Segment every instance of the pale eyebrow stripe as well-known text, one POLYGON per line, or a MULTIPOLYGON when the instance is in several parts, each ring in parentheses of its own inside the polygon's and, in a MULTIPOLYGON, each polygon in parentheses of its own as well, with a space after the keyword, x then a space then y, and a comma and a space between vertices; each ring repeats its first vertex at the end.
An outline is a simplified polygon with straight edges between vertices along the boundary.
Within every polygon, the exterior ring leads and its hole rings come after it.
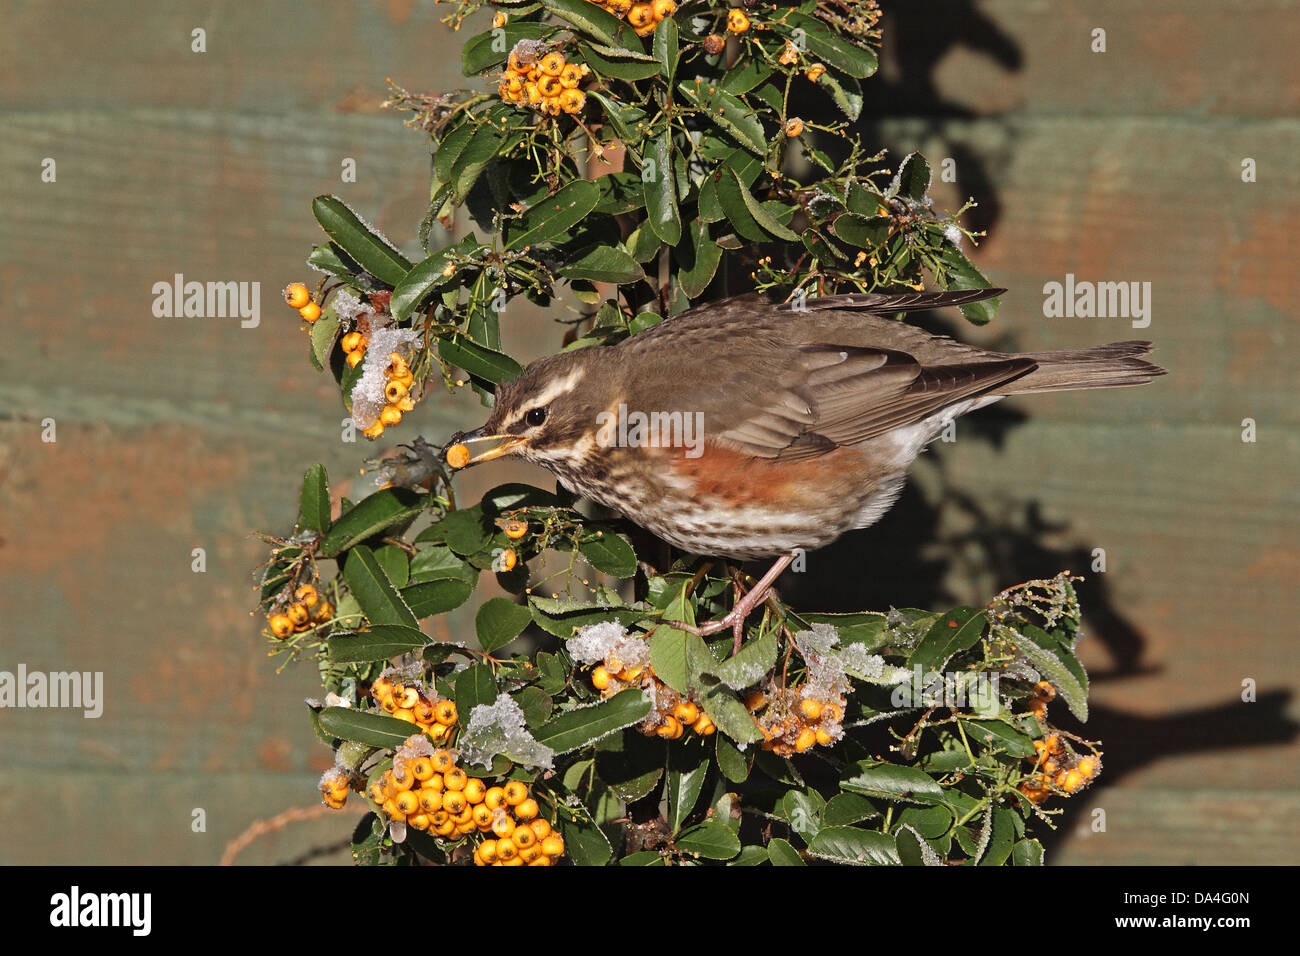
POLYGON ((546 405, 555 399, 571 391, 583 377, 585 373, 583 369, 575 366, 564 378, 554 381, 543 391, 530 399, 528 404, 519 408, 517 412, 509 418, 503 421, 501 428, 504 431, 519 421, 527 412, 533 408, 546 405))

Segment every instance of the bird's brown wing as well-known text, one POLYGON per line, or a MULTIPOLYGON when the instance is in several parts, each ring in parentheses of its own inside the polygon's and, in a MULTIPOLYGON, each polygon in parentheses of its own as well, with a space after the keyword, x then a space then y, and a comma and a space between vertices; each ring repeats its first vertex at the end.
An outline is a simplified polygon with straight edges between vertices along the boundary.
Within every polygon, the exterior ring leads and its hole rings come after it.
MULTIPOLYGON (((737 297, 686 313, 622 343, 648 364, 672 356, 661 377, 672 382, 675 409, 706 409, 706 436, 738 451, 769 459, 806 459, 918 422, 949 405, 988 392, 1033 370, 1035 362, 983 351, 877 314, 966 302, 962 293, 918 293, 899 296, 857 295, 810 299, 806 314, 770 304, 756 296, 737 297), (835 302, 825 310, 816 304, 835 302)), ((971 301, 1000 290, 971 290, 971 301)))
POLYGON ((1033 360, 1013 358, 993 359, 924 367, 908 353, 867 347, 809 344, 799 346, 791 357, 783 388, 773 389, 759 410, 736 406, 743 417, 714 434, 719 441, 746 453, 766 458, 801 459, 823 454, 838 446, 858 444, 898 427, 914 424, 955 403, 987 393, 1035 369, 1033 360), (792 407, 797 411, 807 409, 804 415, 789 414, 792 407))

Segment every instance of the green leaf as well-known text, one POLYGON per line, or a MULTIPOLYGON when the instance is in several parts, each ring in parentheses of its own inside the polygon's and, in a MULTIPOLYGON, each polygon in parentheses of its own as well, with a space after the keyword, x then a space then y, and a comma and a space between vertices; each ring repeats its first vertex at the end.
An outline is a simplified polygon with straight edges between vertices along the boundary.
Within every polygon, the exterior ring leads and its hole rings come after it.
POLYGON ((523 20, 517 20, 473 37, 467 42, 462 52, 462 74, 467 77, 475 76, 506 62, 510 51, 520 39, 538 39, 548 35, 554 28, 547 24, 523 20), (505 47, 501 50, 493 50, 494 42, 498 37, 498 29, 503 42, 495 45, 505 47))
POLYGON ((405 587, 409 580, 409 558, 404 550, 393 545, 386 545, 374 550, 374 557, 393 586, 398 589, 405 587))
POLYGON ((330 525, 330 505, 327 473, 324 465, 318 463, 310 467, 305 474, 300 493, 300 505, 298 523, 298 529, 322 532, 328 532, 330 525))
POLYGON ((1031 626, 1025 626, 1019 630, 1015 643, 1018 650, 1055 688, 1070 710, 1082 723, 1088 720, 1088 706, 1086 692, 1076 677, 1062 661, 1056 650, 1060 646, 1041 630, 1031 626), (1040 644, 1034 640, 1034 631, 1038 631, 1040 644))
POLYGON ((508 135, 489 121, 477 126, 451 165, 450 178, 452 185, 452 199, 457 204, 464 203, 474 185, 488 164, 504 152, 508 135))
POLYGON ((838 793, 827 802, 822 814, 823 826, 848 826, 879 815, 875 807, 864 797, 855 793, 838 793))
POLYGON ((921 154, 914 152, 907 155, 902 162, 891 186, 890 194, 904 196, 918 202, 923 202, 928 194, 931 182, 931 171, 928 163, 921 154))
POLYGON ((930 776, 915 768, 885 764, 876 764, 872 761, 862 761, 849 767, 841 782, 842 789, 874 797, 922 803, 933 803, 942 802, 943 790, 930 776))
POLYGON ((849 120, 856 121, 860 115, 864 101, 860 85, 857 80, 847 76, 842 77, 828 71, 819 78, 818 85, 826 89, 829 93, 833 102, 849 120))
POLYGON ((567 820, 562 823, 562 831, 566 846, 566 853, 576 866, 604 866, 610 859, 612 852, 608 839, 597 826, 586 821, 573 821, 567 820))
POLYGON ((778 652, 778 632, 773 630, 745 643, 738 652, 723 662, 711 666, 708 672, 720 679, 726 685, 737 690, 752 686, 762 679, 775 663, 778 652))
POLYGON ((474 707, 495 702, 498 695, 498 688, 491 668, 485 664, 474 664, 457 674, 454 686, 456 707, 461 720, 467 722, 474 707))
POLYGON ((776 837, 767 842, 767 852, 773 866, 807 866, 805 862, 793 845, 783 838, 776 837))
POLYGON ((766 135, 761 122, 755 117, 755 112, 737 97, 719 87, 712 88, 712 92, 699 81, 679 83, 677 89, 689 102, 706 112, 709 120, 727 133, 740 145, 760 157, 765 154, 767 145, 766 135))
POLYGON ((806 843, 810 843, 822 825, 822 812, 825 806, 825 801, 817 791, 810 789, 803 790, 791 789, 784 794, 778 802, 775 810, 776 814, 789 823, 792 829, 802 837, 806 843))
POLYGON ((702 219, 696 219, 690 223, 688 230, 692 259, 691 264, 678 268, 677 279, 686 295, 693 299, 703 294, 715 276, 722 257, 722 248, 709 237, 708 223, 702 219))
MULTIPOLYGON (((945 289, 960 290, 992 287, 992 283, 987 280, 955 245, 946 242, 939 258, 945 270, 944 275, 936 277, 945 289)), ((995 298, 960 306, 960 310, 966 319, 977 325, 985 325, 996 316, 1000 306, 1000 298, 995 298)))
POLYGON ((565 712, 554 718, 537 730, 535 738, 538 742, 553 749, 558 755, 586 746, 609 734, 643 720, 650 713, 651 703, 649 698, 640 688, 629 688, 598 704, 565 712))
POLYGON ((348 548, 382 531, 412 519, 424 509, 425 496, 405 488, 392 488, 379 491, 363 499, 333 522, 318 548, 318 556, 326 558, 335 557, 348 548))
POLYGON ((596 185, 584 180, 577 180, 566 185, 553 195, 544 198, 531 207, 518 222, 511 223, 510 237, 505 246, 506 250, 514 250, 547 242, 563 235, 580 222, 592 211, 600 197, 600 191, 596 185))
POLYGON ((762 229, 750 210, 751 203, 757 208, 758 203, 748 192, 731 169, 725 169, 721 177, 716 183, 716 192, 719 204, 738 235, 752 242, 763 242, 770 241, 770 237, 762 229))
POLYGON ((360 265, 350 258, 334 242, 328 242, 315 247, 306 260, 309 265, 319 270, 343 279, 352 279, 362 272, 360 265))
POLYGON ((528 607, 518 605, 508 598, 496 597, 488 600, 478 610, 475 620, 476 631, 480 648, 484 653, 489 653, 507 644, 521 634, 531 622, 531 614, 528 607))
POLYGON ((473 592, 475 583, 466 580, 449 578, 435 580, 409 585, 400 591, 402 598, 418 619, 445 613, 464 604, 473 592))
POLYGON ((577 31, 609 47, 620 48, 624 47, 624 43, 620 41, 619 36, 624 22, 587 0, 541 0, 542 7, 573 26, 577 31))
POLYGON ((311 350, 310 355, 317 370, 323 370, 328 363, 340 322, 332 302, 312 326, 309 334, 311 350))
POLYGON ((346 204, 334 196, 322 195, 313 200, 313 213, 324 230, 336 244, 370 274, 389 286, 396 286, 411 267, 411 263, 387 240, 364 224, 346 204))
POLYGON ((371 625, 390 624, 404 625, 418 630, 418 620, 408 606, 404 603, 376 560, 371 550, 363 545, 358 545, 350 551, 343 565, 343 578, 371 625))
POLYGON ((599 536, 590 537, 580 542, 579 549, 584 558, 597 570, 621 578, 629 578, 635 574, 637 565, 635 552, 628 540, 621 535, 606 531, 599 536))
POLYGON ((1013 866, 1044 866, 1044 849, 1041 843, 1036 839, 1023 839, 1014 844, 1011 855, 1013 866))
POLYGON ((753 760, 752 754, 747 755, 739 750, 727 735, 718 732, 715 736, 716 742, 716 759, 720 770, 727 779, 737 783, 743 782, 748 778, 753 760))
POLYGON ((617 621, 625 626, 629 626, 646 617, 648 612, 634 608, 583 602, 567 598, 555 599, 532 595, 528 599, 534 622, 547 633, 566 639, 573 636, 574 629, 605 621, 617 621))
POLYGON ((588 64, 596 75, 634 82, 657 75, 660 71, 660 65, 657 59, 642 53, 595 44, 580 43, 578 43, 582 62, 588 64))
POLYGON ((384 715, 357 711, 349 707, 329 707, 319 712, 319 722, 323 731, 338 739, 354 741, 388 749, 396 748, 412 735, 420 731, 415 725, 384 715))
POLYGON ((547 720, 551 715, 554 705, 553 698, 538 686, 527 686, 512 694, 524 715, 526 725, 533 727, 539 726, 547 720))
POLYGON ((477 579, 477 571, 452 552, 450 548, 442 544, 437 544, 419 550, 409 563, 409 581, 413 584, 442 580, 453 579, 474 583, 477 579))
POLYGON ((781 36, 792 37, 796 29, 803 31, 803 40, 807 49, 819 59, 849 75, 858 78, 865 78, 875 73, 878 66, 877 58, 873 50, 865 45, 857 45, 848 38, 836 34, 824 21, 794 10, 784 12, 780 20, 771 21, 772 30, 781 36))
POLYGON ((645 277, 644 271, 638 262, 629 254, 623 250, 614 246, 595 246, 579 255, 573 262, 562 267, 558 274, 569 279, 581 279, 618 284, 626 284, 639 281, 645 277))
POLYGON ((771 76, 773 71, 761 59, 754 57, 741 57, 737 62, 722 78, 718 85, 724 90, 734 95, 739 95, 747 92, 771 76))
POLYGON ((996 748, 1016 757, 1033 757, 1036 753, 1029 736, 1017 730, 1002 720, 979 720, 971 719, 963 722, 963 727, 970 740, 988 747, 996 748))
POLYGON ((329 660, 336 662, 366 662, 383 660, 421 648, 431 643, 431 639, 417 628, 400 625, 375 625, 365 632, 333 635, 327 640, 329 660))
POLYGON ((911 654, 908 663, 914 667, 918 666, 924 671, 941 670, 952 656, 973 646, 981 639, 986 621, 984 612, 971 607, 960 607, 940 616, 911 654))
POLYGON ((740 840, 730 828, 721 823, 713 821, 706 821, 683 832, 675 841, 676 848, 683 852, 708 859, 719 860, 727 860, 737 855, 741 849, 740 840))
POLYGON ((652 169, 643 168, 642 175, 647 205, 649 227, 656 237, 669 246, 676 246, 680 240, 682 227, 678 204, 673 162, 674 148, 672 142, 671 129, 666 127, 652 140, 649 154, 654 164, 652 169))
POLYGON ((560 506, 561 502, 557 496, 549 492, 531 485, 520 483, 507 483, 495 487, 484 494, 480 503, 485 514, 496 516, 508 511, 521 508, 540 507, 550 508, 560 506))
POLYGON ((894 839, 880 832, 845 826, 828 826, 820 829, 807 850, 810 855, 836 863, 855 865, 899 865, 900 861, 894 839))
POLYGON ((740 854, 729 862, 727 866, 757 866, 769 860, 768 849, 762 846, 752 845, 742 847, 740 854))
POLYGON ((410 317, 433 292, 452 281, 454 277, 445 276, 444 271, 448 262, 450 249, 442 249, 412 267, 394 288, 390 305, 391 313, 396 321, 401 322, 410 317))
POLYGON ((762 739, 762 733, 755 724, 750 713, 736 695, 721 683, 709 684, 711 678, 701 678, 700 682, 702 689, 698 693, 702 707, 721 733, 739 742, 749 743, 762 739))
POLYGON ((523 371, 522 366, 508 355, 473 342, 461 333, 457 332, 438 340, 438 354, 448 363, 463 369, 472 376, 497 384, 517 378, 523 371))
POLYGON ((923 838, 936 839, 943 836, 952 826, 954 819, 951 809, 945 806, 934 806, 932 807, 909 807, 898 815, 897 823, 911 825, 923 838))
POLYGON ((874 650, 883 645, 885 630, 885 615, 878 612, 834 613, 809 613, 801 612, 796 617, 807 624, 825 623, 834 627, 839 635, 841 646, 856 643, 863 644, 867 650, 874 650))
POLYGON ((653 36, 653 54, 661 65, 661 74, 670 85, 678 63, 678 30, 675 21, 670 17, 666 17, 657 24, 653 36))
POLYGON ((990 839, 978 861, 978 866, 1002 866, 1011 855, 1016 838, 1015 822, 1012 811, 1000 808, 994 810, 992 823, 993 831, 990 839))
POLYGON ((883 242, 888 235, 890 227, 890 219, 880 215, 871 216, 858 215, 853 213, 846 213, 837 217, 832 224, 831 229, 835 236, 856 247, 863 249, 871 249, 883 242))
POLYGON ((699 800, 710 765, 704 749, 677 747, 669 751, 669 769, 666 785, 666 795, 668 810, 665 820, 671 833, 675 834, 679 831, 699 800))
POLYGON ((600 779, 621 799, 630 803, 643 798, 653 791, 662 776, 664 747, 661 740, 646 737, 637 731, 609 736, 601 741, 596 756, 596 766, 600 779))
POLYGON ((666 861, 662 854, 654 850, 648 850, 632 853, 618 860, 618 866, 666 866, 666 861))

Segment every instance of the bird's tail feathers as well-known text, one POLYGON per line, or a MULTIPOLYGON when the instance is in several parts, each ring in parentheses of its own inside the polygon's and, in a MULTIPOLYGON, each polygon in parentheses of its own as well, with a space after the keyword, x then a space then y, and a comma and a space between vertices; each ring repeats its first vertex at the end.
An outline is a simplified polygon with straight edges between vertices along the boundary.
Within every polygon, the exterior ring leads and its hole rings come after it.
POLYGON ((1146 341, 1125 341, 1081 349, 1020 353, 1017 357, 1029 358, 1038 363, 1038 368, 1015 381, 1008 394, 1141 385, 1167 373, 1165 369, 1144 359, 1151 351, 1153 343, 1146 341))

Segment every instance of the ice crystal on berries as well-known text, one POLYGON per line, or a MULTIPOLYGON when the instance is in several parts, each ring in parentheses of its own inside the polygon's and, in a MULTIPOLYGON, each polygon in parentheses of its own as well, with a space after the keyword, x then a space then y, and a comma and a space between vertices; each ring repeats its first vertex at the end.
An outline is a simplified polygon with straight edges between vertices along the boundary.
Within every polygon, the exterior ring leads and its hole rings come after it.
POLYGON ((334 786, 341 784, 345 786, 349 784, 349 777, 345 770, 337 766, 333 766, 326 770, 321 776, 319 780, 319 785, 323 790, 327 790, 334 786))
POLYGON ((949 224, 944 231, 945 238, 953 245, 958 248, 961 248, 962 234, 959 228, 954 224, 949 224))
POLYGON ((396 352, 408 358, 419 345, 421 334, 418 330, 398 328, 382 328, 371 331, 362 366, 362 374, 354 386, 351 395, 353 420, 357 427, 364 429, 372 426, 387 403, 384 392, 387 381, 385 369, 389 362, 389 353, 396 352))
POLYGON ((462 752, 469 763, 490 768, 493 757, 501 753, 516 763, 531 767, 553 768, 555 750, 538 742, 526 728, 523 711, 513 697, 502 693, 493 704, 481 704, 474 707, 459 742, 462 752))
POLYGON ((334 309, 339 318, 341 325, 350 327, 360 315, 373 313, 373 309, 357 297, 346 291, 340 290, 334 298, 334 309))
POLYGON ((649 644, 639 635, 630 634, 619 622, 607 621, 579 628, 577 635, 569 640, 566 646, 569 653, 575 660, 584 663, 595 663, 616 659, 629 668, 646 667, 649 663, 649 644))

